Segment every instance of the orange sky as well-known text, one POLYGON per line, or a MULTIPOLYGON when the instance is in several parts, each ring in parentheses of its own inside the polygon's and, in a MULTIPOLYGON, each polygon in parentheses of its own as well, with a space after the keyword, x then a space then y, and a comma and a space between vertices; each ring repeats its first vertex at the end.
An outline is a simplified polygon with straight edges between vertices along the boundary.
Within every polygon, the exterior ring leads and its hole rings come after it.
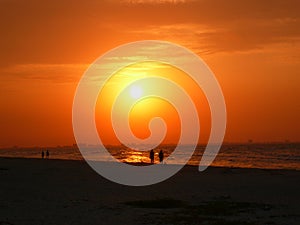
POLYGON ((248 0, 225 0, 145 1, 94 0, 90 1, 62 0, 43 1, 33 0, 24 1, 10 0, 1 0, 0 5, 0 89, 1 116, 0 121, 0 147, 11 146, 46 146, 67 145, 75 143, 72 128, 72 102, 77 83, 88 65, 106 51, 119 45, 132 41, 151 39, 165 40, 177 43, 189 48, 198 54, 214 72, 222 88, 227 106, 228 120, 225 142, 244 142, 250 139, 257 141, 299 141, 300 125, 300 92, 298 87, 300 79, 300 2, 296 0, 276 0, 270 1, 248 0))

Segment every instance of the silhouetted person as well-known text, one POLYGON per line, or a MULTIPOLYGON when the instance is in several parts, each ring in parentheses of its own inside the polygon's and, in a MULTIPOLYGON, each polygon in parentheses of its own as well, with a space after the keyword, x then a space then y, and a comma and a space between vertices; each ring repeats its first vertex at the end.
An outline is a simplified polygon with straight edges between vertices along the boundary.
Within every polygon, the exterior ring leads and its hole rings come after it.
POLYGON ((154 151, 152 149, 150 152, 150 158, 152 165, 154 162, 154 151))
POLYGON ((159 155, 159 161, 162 162, 163 162, 164 156, 164 154, 162 150, 160 150, 159 155))
POLYGON ((50 155, 48 149, 46 152, 46 157, 48 160, 50 155))
POLYGON ((42 151, 41 154, 42 159, 44 159, 44 151, 42 151))

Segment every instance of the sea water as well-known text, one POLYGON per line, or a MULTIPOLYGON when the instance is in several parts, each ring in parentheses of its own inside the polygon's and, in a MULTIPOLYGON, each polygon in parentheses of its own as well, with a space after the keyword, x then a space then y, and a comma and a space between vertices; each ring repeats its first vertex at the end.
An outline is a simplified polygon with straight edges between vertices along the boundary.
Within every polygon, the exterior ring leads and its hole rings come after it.
MULTIPOLYGON (((217 156, 211 166, 226 167, 253 168, 276 169, 289 169, 300 170, 300 143, 249 143, 245 144, 223 144, 217 156)), ((41 158, 41 152, 48 150, 50 153, 50 159, 77 160, 84 160, 76 145, 73 146, 41 147, 24 148, 18 147, 0 149, 0 157, 41 158)), ((107 148, 110 154, 117 160, 121 162, 141 164, 146 164, 150 162, 149 155, 149 151, 138 151, 122 146, 108 146, 107 148)), ((178 157, 173 157, 172 153, 176 146, 172 145, 163 145, 154 149, 155 155, 155 162, 158 163, 158 154, 161 149, 164 153, 165 158, 169 164, 181 164, 180 155, 184 156, 185 152, 179 152, 178 157)), ((198 166, 205 148, 205 145, 198 145, 187 164, 198 166)), ((99 156, 100 160, 105 161, 109 159, 99 156)), ((97 154, 97 147, 93 147, 95 154, 97 154)))

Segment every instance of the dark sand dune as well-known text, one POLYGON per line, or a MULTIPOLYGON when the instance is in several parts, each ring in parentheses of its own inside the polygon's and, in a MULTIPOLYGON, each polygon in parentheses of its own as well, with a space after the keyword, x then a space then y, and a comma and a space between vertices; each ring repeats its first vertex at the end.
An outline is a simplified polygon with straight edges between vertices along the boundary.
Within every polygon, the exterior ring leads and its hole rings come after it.
POLYGON ((115 184, 103 178, 96 173, 83 161, 46 160, 32 159, 0 158, 0 178, 1 182, 0 195, 0 224, 28 224, 32 225, 51 224, 151 224, 208 224, 219 225, 223 224, 244 225, 265 224, 300 225, 300 171, 248 169, 220 168, 211 168, 199 174, 196 167, 188 166, 167 181, 154 185, 143 187, 132 187, 115 184))

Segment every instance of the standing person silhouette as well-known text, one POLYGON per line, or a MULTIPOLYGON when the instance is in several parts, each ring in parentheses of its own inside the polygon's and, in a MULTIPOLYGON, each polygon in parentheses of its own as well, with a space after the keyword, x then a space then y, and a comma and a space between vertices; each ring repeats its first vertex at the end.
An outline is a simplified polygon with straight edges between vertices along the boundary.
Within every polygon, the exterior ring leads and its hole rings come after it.
POLYGON ((160 163, 162 163, 164 158, 164 154, 162 150, 160 150, 159 155, 159 159, 160 163))
POLYGON ((154 153, 153 148, 150 152, 150 156, 151 164, 155 163, 154 162, 154 153))
POLYGON ((44 151, 42 149, 41 156, 43 160, 44 158, 44 151))
POLYGON ((48 149, 46 152, 46 157, 48 160, 50 155, 48 149))

